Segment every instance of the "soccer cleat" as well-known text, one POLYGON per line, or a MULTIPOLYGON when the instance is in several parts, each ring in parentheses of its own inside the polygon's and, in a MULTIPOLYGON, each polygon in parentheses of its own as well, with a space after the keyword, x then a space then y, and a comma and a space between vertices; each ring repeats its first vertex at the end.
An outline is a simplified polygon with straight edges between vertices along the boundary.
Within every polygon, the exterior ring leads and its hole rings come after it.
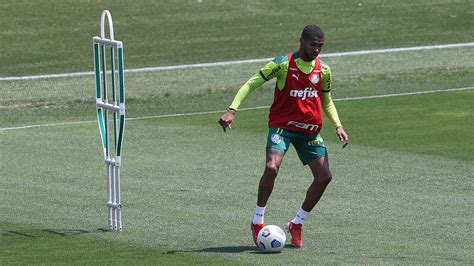
POLYGON ((289 221, 286 227, 288 231, 291 235, 291 243, 297 248, 301 248, 303 247, 302 236, 302 224, 295 224, 291 221, 289 221))
POLYGON ((258 246, 257 239, 259 231, 264 227, 264 224, 255 224, 251 223, 251 227, 253 239, 254 242, 258 249, 258 246))

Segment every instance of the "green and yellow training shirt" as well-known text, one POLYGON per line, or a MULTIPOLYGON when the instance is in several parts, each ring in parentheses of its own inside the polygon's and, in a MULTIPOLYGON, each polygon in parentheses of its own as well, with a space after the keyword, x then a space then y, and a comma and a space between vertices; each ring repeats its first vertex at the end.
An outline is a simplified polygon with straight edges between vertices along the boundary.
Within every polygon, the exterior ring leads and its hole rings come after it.
MULTIPOLYGON (((243 101, 257 88, 261 86, 266 82, 276 77, 276 89, 283 90, 285 86, 286 79, 289 66, 289 60, 287 55, 278 57, 269 62, 247 81, 239 90, 229 108, 237 110, 243 101)), ((331 92, 331 69, 327 64, 321 61, 322 83, 321 93, 322 91, 321 99, 322 107, 331 124, 335 127, 342 127, 336 108, 332 100, 330 90, 331 92)), ((299 70, 306 74, 309 74, 315 66, 315 60, 307 62, 298 57, 298 51, 293 54, 294 60, 299 70)))

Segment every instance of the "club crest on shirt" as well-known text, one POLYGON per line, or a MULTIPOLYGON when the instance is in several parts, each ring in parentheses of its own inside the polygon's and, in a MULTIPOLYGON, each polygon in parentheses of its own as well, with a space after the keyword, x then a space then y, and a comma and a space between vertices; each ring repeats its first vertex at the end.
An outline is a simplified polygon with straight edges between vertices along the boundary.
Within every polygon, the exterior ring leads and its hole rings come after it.
POLYGON ((281 141, 281 136, 278 134, 272 134, 271 139, 272 142, 276 144, 279 144, 281 141))
POLYGON ((317 84, 320 80, 319 75, 316 73, 315 73, 310 77, 310 80, 313 84, 317 84))

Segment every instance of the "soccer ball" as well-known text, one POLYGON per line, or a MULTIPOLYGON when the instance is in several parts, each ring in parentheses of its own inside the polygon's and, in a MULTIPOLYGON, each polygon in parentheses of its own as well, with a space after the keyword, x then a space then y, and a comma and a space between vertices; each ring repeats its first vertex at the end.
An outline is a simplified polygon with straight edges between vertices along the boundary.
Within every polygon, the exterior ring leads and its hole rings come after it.
POLYGON ((279 252, 285 247, 286 236, 283 230, 279 227, 275 225, 267 225, 260 230, 257 238, 258 244, 260 251, 265 252, 279 252))

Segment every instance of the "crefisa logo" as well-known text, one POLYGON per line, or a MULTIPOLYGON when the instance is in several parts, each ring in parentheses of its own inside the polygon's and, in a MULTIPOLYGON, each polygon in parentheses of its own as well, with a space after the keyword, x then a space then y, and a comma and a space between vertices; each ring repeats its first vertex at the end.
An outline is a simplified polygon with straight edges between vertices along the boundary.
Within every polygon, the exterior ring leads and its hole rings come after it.
POLYGON ((296 98, 300 98, 303 100, 307 99, 308 98, 317 98, 318 96, 318 92, 317 90, 313 90, 311 87, 307 87, 301 90, 291 90, 290 92, 290 96, 296 98))

